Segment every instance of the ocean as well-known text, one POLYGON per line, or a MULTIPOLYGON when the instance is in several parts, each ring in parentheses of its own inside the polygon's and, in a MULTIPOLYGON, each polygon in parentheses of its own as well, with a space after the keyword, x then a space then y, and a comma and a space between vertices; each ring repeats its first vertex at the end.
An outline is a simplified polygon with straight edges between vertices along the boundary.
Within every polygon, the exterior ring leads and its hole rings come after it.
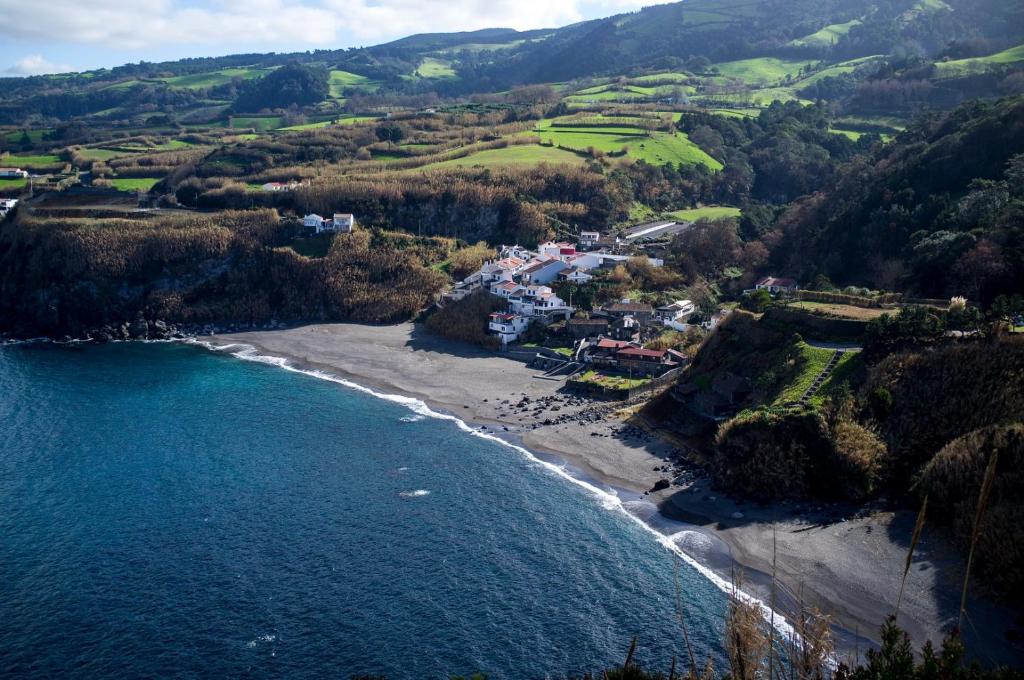
POLYGON ((667 673, 672 657, 688 658, 677 614, 677 592, 699 664, 710 657, 720 671, 726 664, 720 648, 727 595, 705 573, 677 556, 614 497, 585 482, 575 482, 550 464, 407 400, 381 398, 350 386, 188 345, 127 343, 98 346, 11 345, 0 348, 0 676, 23 677, 232 677, 345 678, 362 673, 400 678, 438 678, 482 672, 492 679, 560 678, 621 664, 635 635, 640 662, 667 673))

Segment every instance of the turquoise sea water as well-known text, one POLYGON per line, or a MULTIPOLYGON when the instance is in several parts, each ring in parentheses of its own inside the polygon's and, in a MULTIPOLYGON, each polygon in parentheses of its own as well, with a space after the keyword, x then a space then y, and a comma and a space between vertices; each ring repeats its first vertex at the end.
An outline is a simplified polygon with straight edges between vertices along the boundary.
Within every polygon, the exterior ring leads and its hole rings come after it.
POLYGON ((638 658, 666 672, 672 656, 686 653, 675 614, 676 572, 697 657, 725 665, 718 649, 725 606, 723 591, 674 555, 606 497, 573 483, 514 448, 467 433, 455 421, 419 416, 412 409, 327 381, 179 344, 121 344, 72 348, 38 345, 0 346, 0 673, 23 677, 347 677, 357 673, 385 674, 390 678, 438 678, 481 671, 494 678, 560 678, 622 662, 633 636, 639 636, 638 658))

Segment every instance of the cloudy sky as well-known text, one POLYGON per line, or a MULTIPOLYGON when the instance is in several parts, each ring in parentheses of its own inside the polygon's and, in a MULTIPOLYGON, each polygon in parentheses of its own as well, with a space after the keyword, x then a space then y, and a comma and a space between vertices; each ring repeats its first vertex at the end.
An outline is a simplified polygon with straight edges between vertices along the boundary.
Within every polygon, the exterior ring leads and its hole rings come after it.
POLYGON ((0 75, 28 75, 115 66, 128 62, 169 60, 189 56, 209 56, 248 52, 282 52, 372 45, 416 33, 472 30, 490 27, 525 29, 558 26, 638 8, 670 0, 325 0, 90 0, 0 0, 0 75))

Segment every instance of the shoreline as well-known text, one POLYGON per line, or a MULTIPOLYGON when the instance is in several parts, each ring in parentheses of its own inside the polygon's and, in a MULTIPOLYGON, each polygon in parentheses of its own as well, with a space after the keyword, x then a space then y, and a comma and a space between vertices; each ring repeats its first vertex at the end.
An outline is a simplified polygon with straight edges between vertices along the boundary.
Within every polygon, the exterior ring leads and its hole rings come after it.
MULTIPOLYGON (((319 324, 288 329, 247 331, 163 340, 189 343, 230 354, 227 345, 251 348, 254 360, 308 373, 411 407, 422 401, 438 417, 454 420, 469 433, 498 440, 528 455, 580 486, 614 498, 624 512, 725 591, 737 569, 743 574, 743 591, 764 605, 772 599, 773 543, 777 554, 776 610, 790 618, 802 603, 831 615, 838 659, 848 659, 877 643, 880 626, 893 610, 915 516, 915 511, 816 504, 778 503, 766 506, 731 499, 716 490, 696 466, 674 462, 681 452, 674 445, 623 419, 622 406, 590 401, 558 392, 563 383, 541 379, 521 361, 426 334, 422 327, 409 323, 390 326, 319 324), (655 482, 674 478, 671 488, 652 492, 655 482)), ((958 616, 962 558, 939 533, 925 530, 907 582, 899 622, 918 647, 929 638, 936 645, 958 616)), ((1024 651, 1005 636, 1018 625, 1012 612, 984 598, 969 597, 969 625, 963 634, 971 654, 984 663, 1022 664, 1024 651)))
MULTIPOLYGON (((789 616, 804 604, 831 616, 839 658, 850 658, 877 644, 881 625, 893 611, 916 513, 910 510, 803 503, 780 503, 764 506, 731 498, 713 489, 709 479, 694 466, 672 462, 680 452, 675 446, 620 418, 622 407, 559 393, 562 383, 543 379, 520 361, 427 334, 422 327, 408 323, 391 326, 366 326, 355 324, 316 324, 289 329, 230 333, 195 340, 217 345, 246 344, 261 354, 284 359, 297 369, 324 372, 375 393, 421 400, 431 409, 465 423, 470 432, 494 437, 555 467, 570 468, 564 475, 584 485, 602 486, 621 499, 647 501, 650 513, 626 512, 649 529, 669 548, 677 550, 727 584, 737 568, 744 574, 743 591, 763 604, 771 601, 773 551, 777 576, 776 609, 789 616), (657 481, 679 475, 678 483, 665 490, 651 491, 657 481), (684 535, 683 542, 672 542, 672 534, 684 535)), ((962 558, 941 533, 926 530, 918 546, 903 598, 899 622, 918 647, 929 639, 936 645, 957 620, 962 558)), ((1005 634, 1015 627, 1014 613, 986 599, 971 596, 968 605, 974 625, 962 633, 970 651, 982 662, 1021 664, 1024 651, 1008 642, 1005 634)))

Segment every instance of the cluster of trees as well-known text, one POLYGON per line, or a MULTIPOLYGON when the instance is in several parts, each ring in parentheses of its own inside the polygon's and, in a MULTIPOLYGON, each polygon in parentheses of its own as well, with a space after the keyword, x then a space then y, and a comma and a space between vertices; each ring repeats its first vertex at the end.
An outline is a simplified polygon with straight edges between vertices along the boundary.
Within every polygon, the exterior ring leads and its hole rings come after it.
POLYGON ((327 69, 321 66, 305 65, 297 63, 289 63, 260 78, 246 81, 241 85, 239 93, 234 105, 235 111, 256 112, 265 109, 287 108, 291 106, 304 106, 318 103, 326 99, 329 90, 327 69))
POLYGON ((1018 123, 1024 113, 1024 96, 989 103, 972 103, 945 114, 922 119, 893 142, 841 167, 824 190, 795 202, 766 237, 775 266, 809 280, 822 273, 832 279, 886 290, 904 290, 935 298, 962 295, 987 304, 1000 295, 1018 292, 1024 271, 1024 132, 1018 123))
POLYGON ((179 323, 237 322, 260 323, 272 320, 345 320, 389 322, 410 318, 429 305, 448 279, 430 266, 447 257, 455 244, 363 231, 337 236, 324 257, 307 258, 286 247, 296 235, 296 226, 282 222, 274 210, 253 211, 174 215, 140 219, 81 220, 48 220, 21 216, 0 235, 0 330, 17 334, 80 335, 92 329, 135 319, 137 315, 179 323))

